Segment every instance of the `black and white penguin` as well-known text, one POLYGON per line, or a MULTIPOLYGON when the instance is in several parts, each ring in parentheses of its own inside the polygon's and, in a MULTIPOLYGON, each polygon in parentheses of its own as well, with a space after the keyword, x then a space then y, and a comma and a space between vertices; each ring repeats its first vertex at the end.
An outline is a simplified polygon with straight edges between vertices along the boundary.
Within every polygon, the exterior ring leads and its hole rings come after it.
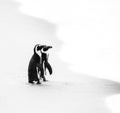
POLYGON ((39 80, 38 75, 37 68, 39 67, 43 73, 42 65, 40 65, 41 60, 42 61, 41 57, 42 55, 40 51, 41 51, 41 49, 45 46, 38 44, 36 44, 34 48, 34 53, 29 63, 28 70, 28 83, 34 83, 35 80, 37 84, 41 84, 39 80))
POLYGON ((49 54, 47 53, 50 48, 52 48, 52 46, 46 46, 46 45, 41 49, 42 57, 42 63, 44 63, 44 67, 45 69, 44 70, 48 69, 48 70, 51 76, 52 72, 52 68, 48 61, 49 54))
POLYGON ((46 73, 46 70, 47 68, 51 76, 52 72, 52 68, 48 61, 48 55, 47 51, 51 48, 53 47, 51 46, 49 46, 43 45, 40 51, 39 50, 40 54, 40 59, 41 57, 40 64, 36 67, 38 67, 38 74, 40 79, 43 79, 43 81, 47 81, 45 77, 46 73))

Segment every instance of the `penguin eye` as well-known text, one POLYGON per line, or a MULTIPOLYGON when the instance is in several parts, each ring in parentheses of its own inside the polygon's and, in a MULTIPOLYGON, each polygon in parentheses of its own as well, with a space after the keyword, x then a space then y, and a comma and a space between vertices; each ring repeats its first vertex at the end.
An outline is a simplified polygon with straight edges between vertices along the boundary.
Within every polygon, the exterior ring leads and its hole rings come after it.
POLYGON ((46 47, 45 48, 44 46, 43 51, 46 51, 46 47))

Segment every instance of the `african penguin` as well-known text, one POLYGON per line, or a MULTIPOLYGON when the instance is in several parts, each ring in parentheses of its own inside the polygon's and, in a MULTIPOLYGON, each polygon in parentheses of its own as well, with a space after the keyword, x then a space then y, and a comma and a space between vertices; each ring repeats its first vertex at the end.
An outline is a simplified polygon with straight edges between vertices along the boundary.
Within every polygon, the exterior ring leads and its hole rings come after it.
POLYGON ((33 54, 31 59, 30 60, 28 68, 28 83, 32 83, 37 82, 37 84, 41 84, 40 83, 38 76, 37 70, 38 64, 39 66, 43 72, 42 66, 40 66, 40 63, 42 59, 41 60, 41 55, 42 55, 40 51, 44 46, 39 44, 36 44, 34 48, 34 54, 33 54))

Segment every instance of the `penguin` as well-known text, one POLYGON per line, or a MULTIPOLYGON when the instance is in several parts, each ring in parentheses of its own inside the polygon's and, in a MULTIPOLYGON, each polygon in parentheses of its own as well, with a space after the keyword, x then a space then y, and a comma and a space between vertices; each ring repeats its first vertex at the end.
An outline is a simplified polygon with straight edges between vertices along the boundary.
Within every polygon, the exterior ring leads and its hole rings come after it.
POLYGON ((32 83, 32 85, 35 81, 37 84, 41 84, 41 81, 40 83, 37 69, 38 68, 42 71, 40 72, 44 72, 43 69, 42 64, 39 63, 42 61, 41 57, 42 55, 40 51, 41 51, 41 49, 45 46, 38 44, 36 44, 34 48, 34 53, 31 58, 28 66, 28 83, 32 83))
MULTIPOLYGON (((46 70, 47 68, 50 74, 51 75, 53 71, 52 72, 52 68, 48 61, 48 56, 50 55, 46 52, 51 48, 52 48, 52 46, 48 46, 44 45, 44 46, 41 50, 42 56, 42 60, 43 68, 46 75, 46 70)), ((45 80, 46 82, 46 79, 44 75, 42 77, 44 82, 45 80)))

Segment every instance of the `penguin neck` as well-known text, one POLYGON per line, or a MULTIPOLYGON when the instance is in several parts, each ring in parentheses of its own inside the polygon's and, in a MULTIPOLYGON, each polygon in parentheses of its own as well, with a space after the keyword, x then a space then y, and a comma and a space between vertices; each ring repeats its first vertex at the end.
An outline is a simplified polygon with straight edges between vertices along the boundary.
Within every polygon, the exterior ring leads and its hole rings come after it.
POLYGON ((43 51, 42 49, 41 53, 48 54, 48 52, 47 51, 43 51))
POLYGON ((35 54, 37 54, 41 59, 42 55, 41 51, 36 51, 35 54))
POLYGON ((41 51, 38 51, 37 48, 39 45, 37 44, 34 48, 34 54, 39 55, 37 56, 41 57, 41 51))

